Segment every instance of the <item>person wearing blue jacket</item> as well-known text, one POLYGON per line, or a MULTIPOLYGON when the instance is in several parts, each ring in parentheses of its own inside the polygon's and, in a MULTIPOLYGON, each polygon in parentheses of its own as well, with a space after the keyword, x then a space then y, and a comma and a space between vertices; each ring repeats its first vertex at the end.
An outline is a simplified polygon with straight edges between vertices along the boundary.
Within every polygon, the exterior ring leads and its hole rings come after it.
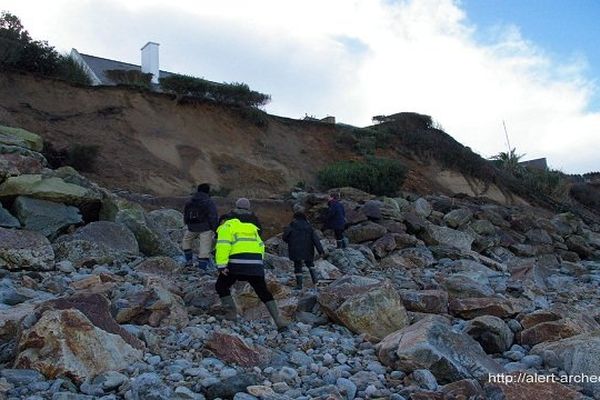
POLYGON ((339 194, 334 192, 329 195, 328 202, 328 209, 326 214, 326 218, 325 228, 333 230, 338 248, 347 248, 347 242, 344 236, 344 232, 346 224, 345 211, 344 207, 339 200, 339 194))
POLYGON ((199 239, 198 267, 204 270, 208 268, 216 229, 218 226, 218 216, 216 207, 213 201, 210 197, 210 186, 207 182, 197 186, 197 192, 192 195, 190 199, 185 205, 183 214, 185 223, 187 228, 182 241, 182 247, 186 260, 186 266, 193 266, 193 261, 192 245, 194 240, 199 239))

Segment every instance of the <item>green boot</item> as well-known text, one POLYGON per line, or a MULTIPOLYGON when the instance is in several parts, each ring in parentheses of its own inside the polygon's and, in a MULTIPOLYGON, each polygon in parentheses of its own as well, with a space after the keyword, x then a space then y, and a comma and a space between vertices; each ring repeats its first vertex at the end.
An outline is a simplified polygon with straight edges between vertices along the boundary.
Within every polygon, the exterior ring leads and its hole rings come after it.
POLYGON ((313 267, 309 267, 308 269, 310 274, 313 285, 315 285, 316 286, 318 282, 318 278, 317 278, 315 269, 313 267))
POLYGON ((290 322, 281 317, 275 299, 265 303, 266 308, 273 319, 276 325, 279 332, 286 330, 290 323, 290 322))
POLYGON ((301 273, 297 274, 295 274, 296 282, 296 288, 297 290, 301 290, 303 287, 303 274, 301 273))
POLYGON ((224 308, 225 312, 224 318, 228 320, 236 320, 237 318, 237 308, 234 300, 232 296, 227 296, 221 298, 222 307, 224 308))

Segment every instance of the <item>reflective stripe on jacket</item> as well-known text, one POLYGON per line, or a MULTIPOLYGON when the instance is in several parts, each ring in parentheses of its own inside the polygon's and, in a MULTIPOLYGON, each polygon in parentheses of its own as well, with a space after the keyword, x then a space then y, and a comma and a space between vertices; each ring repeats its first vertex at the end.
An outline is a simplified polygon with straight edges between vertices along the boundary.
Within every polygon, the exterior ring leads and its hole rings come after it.
POLYGON ((254 224, 241 222, 239 219, 234 218, 227 221, 220 226, 217 230, 216 255, 215 260, 218 267, 223 268, 227 267, 235 273, 256 272, 256 267, 259 267, 262 272, 263 258, 265 250, 264 244, 259 234, 258 229, 254 224))

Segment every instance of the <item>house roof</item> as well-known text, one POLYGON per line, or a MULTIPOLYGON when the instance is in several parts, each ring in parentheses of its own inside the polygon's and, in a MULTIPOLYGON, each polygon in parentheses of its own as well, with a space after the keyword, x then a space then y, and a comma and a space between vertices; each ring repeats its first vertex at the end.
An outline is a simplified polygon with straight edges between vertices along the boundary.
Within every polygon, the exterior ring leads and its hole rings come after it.
MULTIPOLYGON (((141 66, 133 64, 99 57, 85 54, 79 53, 81 57, 89 67, 100 80, 102 85, 114 85, 118 84, 106 76, 105 71, 110 70, 136 70, 141 71, 141 66)), ((161 70, 159 72, 159 79, 172 75, 175 73, 161 70)))

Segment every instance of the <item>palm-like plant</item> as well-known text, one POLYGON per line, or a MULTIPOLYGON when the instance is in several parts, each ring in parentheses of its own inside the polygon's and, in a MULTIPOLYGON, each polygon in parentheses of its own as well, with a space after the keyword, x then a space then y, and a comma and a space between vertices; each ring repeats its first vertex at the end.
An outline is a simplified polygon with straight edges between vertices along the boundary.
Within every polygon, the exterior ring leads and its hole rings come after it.
POLYGON ((495 160, 497 164, 502 168, 514 174, 522 170, 522 166, 519 165, 520 160, 526 155, 524 154, 516 154, 516 148, 512 148, 507 152, 501 152, 491 158, 491 160, 495 160))

